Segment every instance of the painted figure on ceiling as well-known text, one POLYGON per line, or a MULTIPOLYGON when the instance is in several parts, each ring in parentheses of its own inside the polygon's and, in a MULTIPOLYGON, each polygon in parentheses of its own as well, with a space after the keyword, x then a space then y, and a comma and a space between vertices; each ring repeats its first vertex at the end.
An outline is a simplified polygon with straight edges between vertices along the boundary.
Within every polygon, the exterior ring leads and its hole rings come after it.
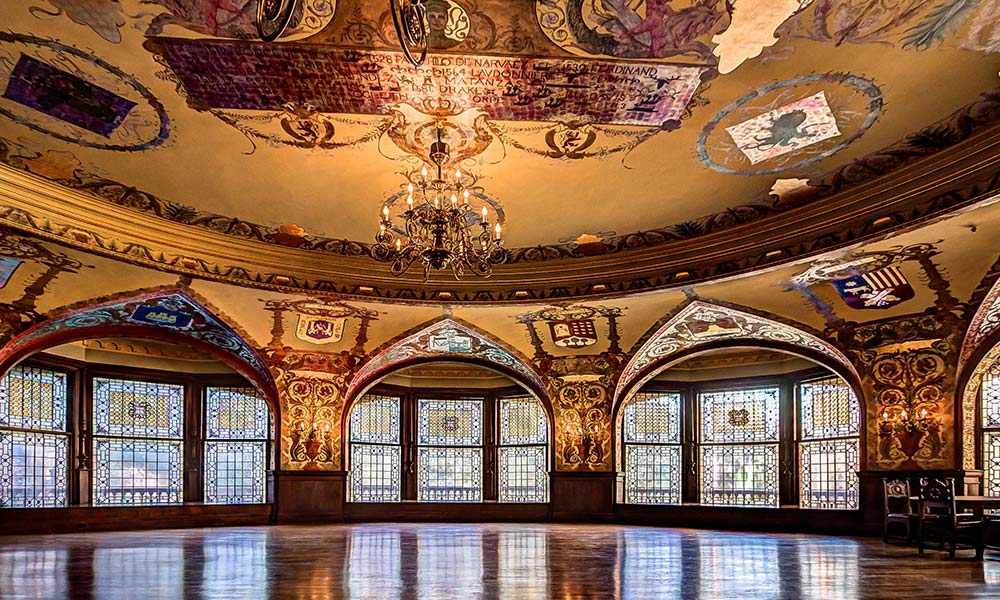
POLYGON ((142 0, 142 4, 163 7, 165 11, 153 18, 146 32, 147 35, 160 35, 166 25, 176 25, 195 32, 217 37, 250 38, 256 35, 255 23, 256 13, 256 0, 142 0))
POLYGON ((564 39, 556 41, 562 46, 574 46, 588 53, 626 58, 662 58, 685 55, 715 63, 710 47, 706 42, 711 35, 720 32, 722 17, 728 13, 721 0, 543 0, 538 5, 540 23, 548 36, 564 39), (554 29, 566 29, 559 32, 554 29))

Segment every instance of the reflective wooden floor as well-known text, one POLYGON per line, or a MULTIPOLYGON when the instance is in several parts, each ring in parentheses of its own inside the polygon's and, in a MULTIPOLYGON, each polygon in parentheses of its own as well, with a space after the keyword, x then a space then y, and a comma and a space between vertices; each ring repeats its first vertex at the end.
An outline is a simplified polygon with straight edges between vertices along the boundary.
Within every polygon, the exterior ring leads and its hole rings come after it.
POLYGON ((83 598, 116 599, 373 599, 589 599, 812 598, 830 600, 857 598, 1000 598, 1000 556, 985 561, 949 560, 936 551, 920 558, 914 549, 883 545, 880 540, 791 535, 752 534, 621 526, 514 524, 452 525, 426 524, 366 524, 354 525, 260 527, 14 537, 0 537, 0 599, 83 598))

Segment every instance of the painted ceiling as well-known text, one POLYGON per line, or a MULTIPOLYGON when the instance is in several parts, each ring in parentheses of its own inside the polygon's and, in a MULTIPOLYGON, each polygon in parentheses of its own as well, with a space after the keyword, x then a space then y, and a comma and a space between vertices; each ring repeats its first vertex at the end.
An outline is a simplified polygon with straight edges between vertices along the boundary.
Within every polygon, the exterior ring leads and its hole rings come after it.
MULTIPOLYGON (((504 326, 512 318, 558 321, 543 311, 574 299, 627 312, 622 322, 655 320, 708 281, 718 298, 781 313, 794 304, 799 321, 820 329, 843 312, 872 313, 842 305, 833 282, 865 269, 844 262, 851 249, 868 252, 861 267, 918 278, 908 246, 930 242, 949 265, 954 287, 969 294, 993 260, 976 250, 993 208, 975 209, 996 191, 996 141, 1000 116, 1000 2, 993 0, 905 0, 877 3, 848 0, 441 0, 428 2, 432 51, 425 67, 412 68, 398 51, 386 2, 306 0, 287 35, 271 44, 254 40, 253 0, 21 0, 4 3, 0 45, 0 223, 83 251, 77 273, 91 266, 110 277, 128 262, 157 270, 129 271, 130 284, 107 287, 104 277, 78 282, 81 298, 169 283, 183 275, 254 314, 269 300, 316 294, 348 298, 366 310, 384 312, 379 298, 408 304, 406 327, 416 326, 442 313, 442 306, 484 305, 476 324, 504 326), (502 221, 511 258, 489 281, 411 274, 397 279, 367 254, 382 209, 401 189, 404 173, 421 167, 438 127, 453 148, 453 165, 476 177, 492 210, 502 221), (980 233, 970 237, 964 221, 945 218, 961 210, 979 211, 980 233), (912 234, 915 226, 951 228, 956 235, 912 234), (765 271, 751 279, 731 277, 765 271)), ((915 284, 912 296, 878 314, 930 305, 934 292, 915 284)), ((629 348, 647 328, 623 326, 622 344, 629 348)), ((372 332, 400 330, 382 316, 371 321, 372 332)), ((264 344, 267 331, 251 332, 264 344)))

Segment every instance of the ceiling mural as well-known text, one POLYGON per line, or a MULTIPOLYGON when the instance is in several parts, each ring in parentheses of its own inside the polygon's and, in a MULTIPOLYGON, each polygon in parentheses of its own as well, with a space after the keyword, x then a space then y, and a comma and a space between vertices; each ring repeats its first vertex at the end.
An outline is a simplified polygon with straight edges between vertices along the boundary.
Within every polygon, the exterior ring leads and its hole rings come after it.
POLYGON ((0 104, 0 115, 33 130, 63 141, 101 150, 126 151, 148 150, 165 142, 170 132, 170 122, 159 100, 139 81, 101 58, 55 41, 26 35, 0 32, 0 80, 7 83, 0 104))
MULTIPOLYGON (((257 42, 254 31, 255 0, 23 0, 9 11, 9 24, 0 37, 0 164, 39 178, 2 176, 2 187, 14 179, 23 187, 0 195, 0 222, 118 259, 242 285, 348 294, 425 302, 546 302, 672 288, 769 267, 862 241, 980 200, 997 187, 991 163, 976 158, 994 151, 979 139, 1000 120, 995 55, 1000 4, 994 0, 945 0, 880 3, 816 0, 617 0, 434 0, 427 3, 431 50, 426 67, 413 68, 399 51, 387 4, 353 0, 307 0, 277 43, 257 42), (369 255, 380 210, 405 211, 402 174, 422 167, 439 129, 452 149, 449 165, 476 179, 476 211, 484 204, 502 225, 509 256, 491 282, 461 281, 430 290, 418 277, 393 279, 369 255), (44 211, 27 199, 40 177, 107 204, 124 224, 135 213, 191 227, 199 246, 175 252, 158 227, 98 229, 76 209, 44 211), (877 194, 874 182, 913 181, 923 160, 921 194, 877 194), (213 257, 204 249, 245 243, 269 246, 213 257), (690 239, 714 250, 696 254, 690 239)), ((902 270, 860 274, 857 283, 884 292, 892 283, 901 306, 913 273, 902 270)))
POLYGON ((865 133, 875 122, 883 108, 882 92, 874 83, 861 77, 837 73, 804 76, 777 83, 752 91, 718 113, 703 130, 698 149, 703 162, 711 168, 727 173, 745 175, 777 173, 810 165, 839 151, 865 133))

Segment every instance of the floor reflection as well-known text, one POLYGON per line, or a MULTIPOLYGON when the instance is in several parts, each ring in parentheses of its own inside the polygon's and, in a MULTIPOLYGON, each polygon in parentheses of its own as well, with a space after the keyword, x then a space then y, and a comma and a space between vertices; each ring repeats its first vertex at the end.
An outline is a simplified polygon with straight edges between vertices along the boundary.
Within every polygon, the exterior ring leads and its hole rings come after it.
POLYGON ((517 524, 448 525, 399 523, 383 524, 241 528, 0 538, 0 600, 80 598, 93 599, 280 600, 416 600, 496 598, 505 600, 578 599, 662 600, 737 599, 970 598, 999 597, 1000 561, 950 561, 937 552, 920 558, 912 548, 883 545, 880 540, 793 535, 748 534, 626 526, 517 524))

